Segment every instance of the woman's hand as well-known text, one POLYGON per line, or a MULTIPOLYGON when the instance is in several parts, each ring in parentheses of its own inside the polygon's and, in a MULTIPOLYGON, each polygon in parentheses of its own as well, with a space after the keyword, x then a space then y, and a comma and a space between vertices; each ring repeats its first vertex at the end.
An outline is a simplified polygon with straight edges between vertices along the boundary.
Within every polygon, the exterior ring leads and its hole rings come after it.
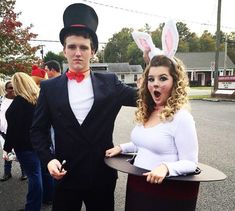
POLYGON ((50 174, 54 179, 58 180, 62 179, 67 172, 66 170, 62 169, 62 171, 60 171, 60 170, 62 166, 62 164, 56 159, 54 159, 50 161, 47 166, 48 170, 50 174))
POLYGON ((116 146, 110 149, 106 150, 105 155, 107 157, 112 157, 121 153, 122 150, 120 146, 116 146))
POLYGON ((162 164, 155 169, 149 172, 143 174, 144 176, 148 176, 147 177, 146 181, 152 183, 152 184, 156 183, 157 184, 161 184, 164 178, 165 178, 169 171, 166 165, 164 164, 162 164))

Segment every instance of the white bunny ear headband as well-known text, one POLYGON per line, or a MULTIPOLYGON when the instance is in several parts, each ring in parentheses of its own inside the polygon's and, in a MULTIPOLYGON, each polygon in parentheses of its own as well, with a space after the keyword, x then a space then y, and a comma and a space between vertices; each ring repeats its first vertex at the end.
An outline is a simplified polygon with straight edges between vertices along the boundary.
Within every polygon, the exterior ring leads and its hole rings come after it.
POLYGON ((176 26, 175 22, 171 21, 168 21, 165 25, 163 29, 162 36, 162 50, 161 50, 154 45, 151 37, 149 34, 142 32, 133 32, 132 35, 134 40, 139 48, 143 51, 151 49, 150 50, 149 54, 150 60, 155 56, 158 55, 162 55, 166 56, 170 59, 175 63, 174 56, 178 48, 179 36, 176 26))

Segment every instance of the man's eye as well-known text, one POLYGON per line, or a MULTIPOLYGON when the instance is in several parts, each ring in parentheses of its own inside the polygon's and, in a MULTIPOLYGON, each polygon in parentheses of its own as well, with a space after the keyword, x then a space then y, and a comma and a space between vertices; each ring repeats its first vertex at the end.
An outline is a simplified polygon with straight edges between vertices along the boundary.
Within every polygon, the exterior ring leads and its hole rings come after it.
POLYGON ((77 48, 76 47, 75 45, 68 45, 68 48, 73 50, 77 48))
POLYGON ((80 49, 83 50, 87 50, 90 49, 86 46, 81 46, 80 49))

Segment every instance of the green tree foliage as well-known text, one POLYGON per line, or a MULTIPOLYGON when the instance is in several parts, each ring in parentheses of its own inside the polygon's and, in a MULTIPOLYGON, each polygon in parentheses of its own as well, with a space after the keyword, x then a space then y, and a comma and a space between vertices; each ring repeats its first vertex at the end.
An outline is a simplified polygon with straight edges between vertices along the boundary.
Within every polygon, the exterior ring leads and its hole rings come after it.
POLYGON ((107 62, 128 62, 129 60, 128 56, 127 58, 127 53, 128 45, 133 41, 131 33, 133 30, 129 28, 123 28, 119 33, 115 33, 111 39, 110 39, 105 48, 104 55, 104 61, 107 62))
MULTIPOLYGON (((102 51, 97 54, 100 62, 128 62, 131 64, 141 64, 144 68, 143 57, 142 52, 138 48, 134 42, 131 33, 134 29, 127 28, 123 28, 121 31, 113 35, 113 36, 102 50, 102 51)), ((179 34, 179 41, 178 52, 206 52, 215 51, 216 40, 216 36, 205 30, 200 37, 195 33, 190 31, 186 24, 179 22, 176 24, 179 34)), ((151 27, 147 24, 142 28, 138 31, 143 31, 151 34, 152 40, 156 47, 162 49, 161 42, 162 28, 163 30, 164 23, 158 25, 160 26, 152 32, 151 27)), ((228 35, 229 42, 228 43, 228 55, 235 64, 235 32, 233 32, 228 35)), ((225 34, 221 31, 221 43, 220 50, 223 51, 225 46, 224 44, 225 34)))
POLYGON ((134 41, 132 41, 128 46, 127 52, 128 60, 131 65, 135 64, 139 64, 143 66, 141 67, 144 67, 143 55, 142 51, 138 48, 134 41))
POLYGON ((185 24, 181 22, 177 22, 176 24, 179 35, 179 39, 182 41, 188 41, 192 36, 192 34, 186 24, 185 24))
POLYGON ((37 35, 31 32, 32 24, 28 27, 23 27, 21 22, 17 20, 20 13, 14 13, 15 0, 1 0, 0 3, 0 47, 1 45, 0 52, 0 72, 5 74, 10 75, 18 71, 21 71, 29 73, 31 69, 32 64, 39 62, 39 58, 35 56, 35 52, 37 51, 39 47, 33 47, 28 43, 32 38, 36 38, 37 35))
POLYGON ((215 51, 216 41, 212 34, 206 30, 205 30, 201 36, 200 39, 200 47, 202 52, 206 52, 207 50, 207 52, 211 51, 215 51))
POLYGON ((188 40, 189 53, 190 52, 200 52, 201 48, 200 47, 200 40, 198 36, 194 33, 192 33, 188 40))
POLYGON ((52 51, 48 51, 46 55, 44 56, 43 61, 46 62, 51 60, 55 60, 59 62, 61 66, 62 67, 63 67, 63 63, 66 63, 66 58, 64 56, 63 52, 61 52, 58 54, 53 53, 52 51))
POLYGON ((235 65, 235 32, 233 32, 229 34, 228 36, 228 40, 227 43, 228 41, 227 50, 229 56, 235 65))

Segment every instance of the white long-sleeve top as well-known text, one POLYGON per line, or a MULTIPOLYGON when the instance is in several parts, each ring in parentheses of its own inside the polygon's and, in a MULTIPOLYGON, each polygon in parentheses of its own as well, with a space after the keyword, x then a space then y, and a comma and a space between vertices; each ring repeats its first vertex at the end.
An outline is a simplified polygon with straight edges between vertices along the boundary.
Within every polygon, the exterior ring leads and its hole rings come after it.
POLYGON ((6 134, 7 127, 7 123, 5 115, 6 111, 9 107, 10 105, 13 101, 13 99, 10 99, 4 96, 2 99, 2 102, 0 108, 0 131, 6 134))
POLYGON ((134 162, 135 166, 149 170, 153 170, 158 166, 162 164, 167 165, 169 172, 169 176, 176 176, 186 174, 195 171, 197 166, 198 158, 198 141, 196 132, 195 123, 191 114, 185 109, 182 109, 176 113, 173 120, 169 122, 163 122, 149 128, 146 128, 142 125, 138 125, 132 130, 131 135, 131 142, 120 145, 123 153, 138 152, 134 162))

